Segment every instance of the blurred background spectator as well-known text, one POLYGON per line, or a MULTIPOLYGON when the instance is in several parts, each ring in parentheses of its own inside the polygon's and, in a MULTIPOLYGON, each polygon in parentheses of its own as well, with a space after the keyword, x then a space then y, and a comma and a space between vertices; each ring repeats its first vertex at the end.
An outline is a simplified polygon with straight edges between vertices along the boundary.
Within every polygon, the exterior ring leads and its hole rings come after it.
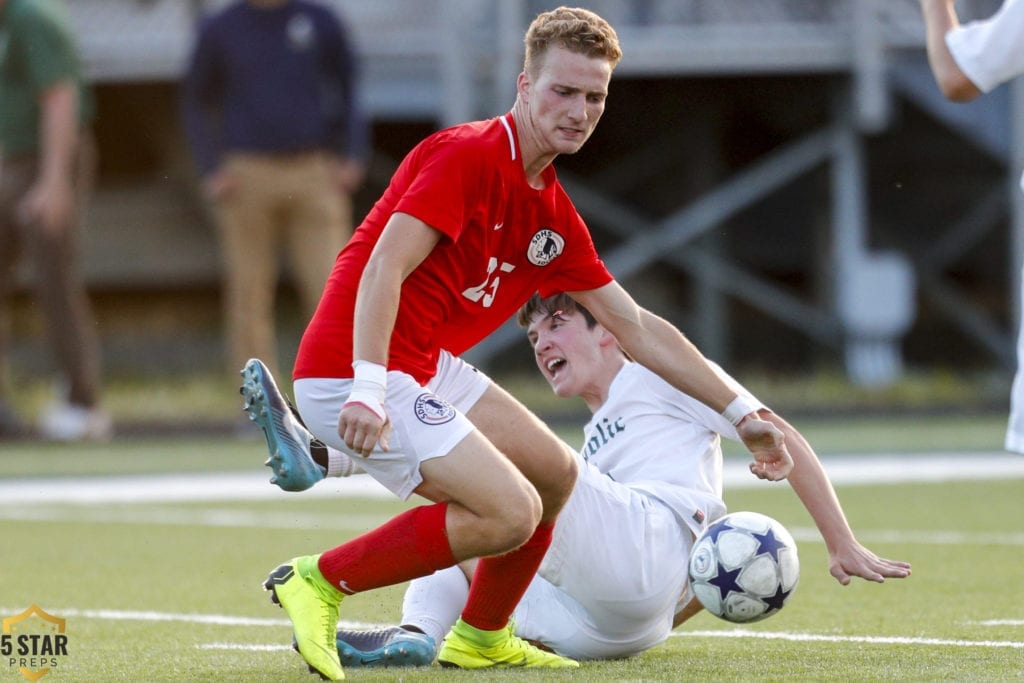
MULTIPOLYGON (((79 234, 81 213, 91 190, 96 152, 89 127, 93 114, 93 104, 82 73, 74 38, 61 6, 48 0, 0 0, 0 303, 6 304, 13 288, 16 260, 23 255, 30 264, 37 310, 44 316, 54 364, 59 373, 57 397, 38 420, 42 437, 61 440, 102 439, 111 434, 111 420, 99 405, 100 377, 98 335, 79 264, 79 234)), ((13 409, 10 391, 0 393, 0 438, 27 435, 27 430, 13 409)), ((6 310, 0 313, 0 366, 6 359, 6 310)))
MULTIPOLYGON (((368 129, 358 102, 356 56, 345 26, 329 8, 306 0, 240 0, 202 21, 182 91, 185 129, 202 176, 203 193, 213 204, 222 252, 228 371, 233 380, 248 359, 256 356, 275 368, 279 360, 274 316, 280 255, 284 250, 307 318, 313 313, 336 255, 352 232, 352 195, 362 183, 368 151, 368 129)), ((286 376, 292 361, 287 358, 281 368, 286 376)))

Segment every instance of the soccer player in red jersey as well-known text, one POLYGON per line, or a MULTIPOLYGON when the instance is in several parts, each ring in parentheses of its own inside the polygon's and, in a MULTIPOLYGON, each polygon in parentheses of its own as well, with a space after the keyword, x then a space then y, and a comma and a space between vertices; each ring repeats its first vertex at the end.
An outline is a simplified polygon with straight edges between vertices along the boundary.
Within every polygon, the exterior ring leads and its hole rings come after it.
POLYGON ((338 605, 344 596, 414 579, 468 558, 480 557, 463 614, 437 654, 441 665, 475 668, 498 666, 570 667, 578 663, 536 648, 515 636, 509 619, 550 544, 552 528, 576 478, 575 454, 526 408, 458 356, 505 322, 535 291, 544 296, 566 291, 611 332, 633 359, 731 419, 754 456, 750 471, 763 479, 783 479, 794 465, 778 430, 714 373, 698 350, 672 325, 642 308, 617 284, 597 255, 587 228, 558 181, 551 162, 560 154, 575 154, 590 136, 604 110, 611 74, 622 55, 615 32, 605 20, 590 11, 562 7, 539 15, 527 30, 525 68, 518 78, 516 100, 510 113, 487 121, 463 124, 431 135, 407 155, 387 189, 339 255, 317 311, 303 336, 294 372, 296 404, 311 433, 328 445, 354 456, 367 472, 404 500, 414 493, 432 502, 402 513, 378 528, 318 555, 296 558, 274 570, 265 585, 289 614, 299 650, 309 665, 330 680, 343 677, 335 641, 338 605))

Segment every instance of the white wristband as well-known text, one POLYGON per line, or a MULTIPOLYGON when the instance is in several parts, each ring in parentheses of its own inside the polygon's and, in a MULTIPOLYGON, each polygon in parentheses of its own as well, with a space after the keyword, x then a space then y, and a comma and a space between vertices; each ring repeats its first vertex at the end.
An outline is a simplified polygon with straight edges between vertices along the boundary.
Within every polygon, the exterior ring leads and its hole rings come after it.
POLYGON ((737 425, 749 414, 756 411, 756 406, 750 399, 742 395, 737 395, 727 406, 721 414, 735 426, 737 425))
POLYGON ((387 368, 383 365, 363 360, 355 360, 352 364, 354 374, 355 386, 358 388, 360 384, 367 383, 378 386, 382 394, 381 399, 386 389, 387 379, 387 368))
POLYGON ((385 366, 367 361, 357 360, 352 363, 354 371, 354 378, 352 390, 345 403, 358 403, 365 406, 376 414, 382 419, 386 418, 385 404, 386 392, 386 380, 387 370, 385 366))

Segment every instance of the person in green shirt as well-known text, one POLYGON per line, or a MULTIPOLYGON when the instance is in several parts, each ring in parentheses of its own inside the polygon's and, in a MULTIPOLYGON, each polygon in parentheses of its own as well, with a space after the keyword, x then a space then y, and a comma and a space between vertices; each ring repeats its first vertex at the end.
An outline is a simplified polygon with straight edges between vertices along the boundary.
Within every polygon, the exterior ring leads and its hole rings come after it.
MULTIPOLYGON (((93 104, 86 86, 71 30, 60 5, 52 0, 0 0, 0 305, 6 306, 13 290, 15 266, 19 257, 26 257, 33 271, 33 285, 37 306, 45 318, 47 331, 63 394, 40 416, 39 429, 42 437, 61 440, 99 439, 110 436, 111 420, 100 406, 100 353, 95 321, 89 304, 79 262, 79 224, 95 165, 95 151, 88 127, 93 115, 93 104)), ((0 382, 0 439, 27 435, 0 382)), ((0 325, 0 367, 5 367, 8 348, 4 325, 0 325)))

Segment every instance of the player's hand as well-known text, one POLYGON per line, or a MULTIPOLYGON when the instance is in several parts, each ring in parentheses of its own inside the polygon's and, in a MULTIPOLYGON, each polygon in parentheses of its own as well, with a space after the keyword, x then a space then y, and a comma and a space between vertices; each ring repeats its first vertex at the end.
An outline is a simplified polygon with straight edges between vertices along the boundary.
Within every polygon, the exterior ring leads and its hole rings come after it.
POLYGON ((869 581, 884 583, 886 578, 905 578, 911 574, 911 565, 907 562, 891 560, 879 557, 855 541, 851 545, 840 548, 830 554, 829 563, 829 568, 831 575, 844 586, 850 584, 852 576, 856 576, 869 581))
POLYGON ((750 471, 759 478, 774 481, 785 479, 793 468, 794 462, 785 444, 784 435, 773 423, 760 419, 752 412, 737 425, 737 430, 743 442, 753 455, 754 461, 749 466, 750 471))
POLYGON ((348 447, 363 457, 368 457, 379 442, 382 450, 387 451, 389 447, 389 438, 391 430, 391 423, 386 411, 383 417, 362 403, 352 402, 344 404, 339 416, 338 433, 348 447))
POLYGON ((68 226, 74 211, 75 193, 69 179, 55 176, 51 178, 42 178, 31 187, 17 207, 18 220, 27 225, 37 226, 48 235, 55 236, 68 226))
POLYGON ((212 172, 203 179, 202 184, 202 190, 207 199, 213 202, 217 202, 227 199, 231 196, 236 193, 238 185, 237 178, 225 168, 221 167, 212 172))
POLYGON ((355 193, 363 183, 366 175, 366 165, 360 161, 349 158, 338 158, 332 164, 332 174, 338 191, 346 195, 355 193))

